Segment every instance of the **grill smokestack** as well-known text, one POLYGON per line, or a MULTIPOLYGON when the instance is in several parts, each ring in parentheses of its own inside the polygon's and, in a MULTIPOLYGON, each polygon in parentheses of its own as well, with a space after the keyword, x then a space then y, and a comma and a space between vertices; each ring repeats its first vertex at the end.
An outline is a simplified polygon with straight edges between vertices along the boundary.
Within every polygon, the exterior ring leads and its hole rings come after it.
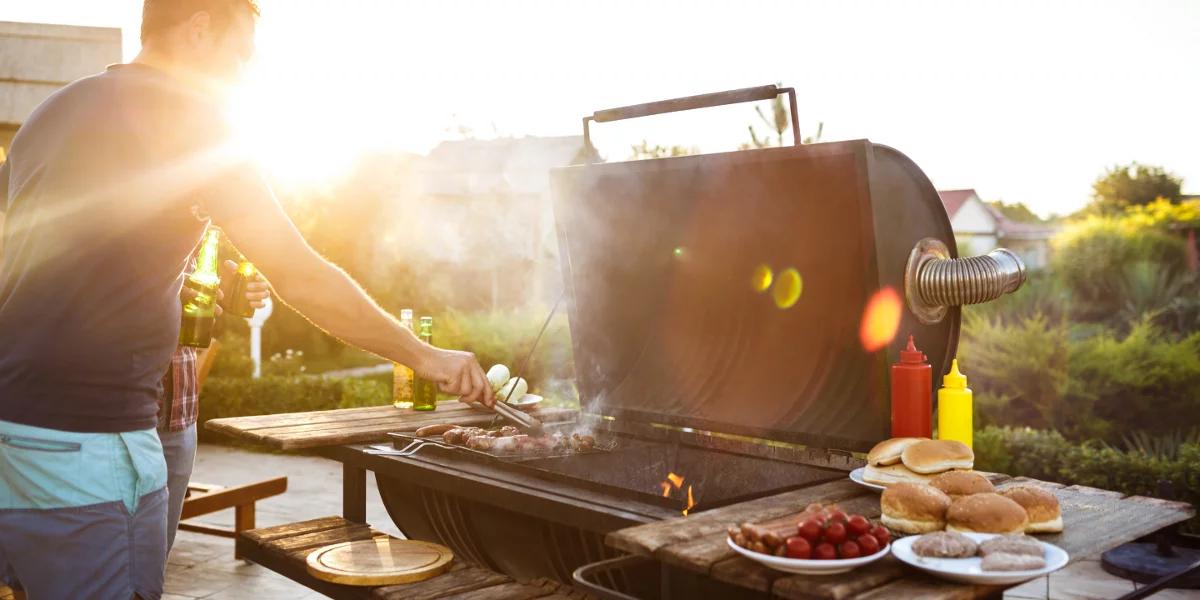
POLYGON ((905 275, 905 294, 909 308, 923 324, 938 323, 945 315, 948 307, 988 302, 1019 289, 1026 279, 1026 267, 1017 255, 1002 247, 982 256, 951 258, 947 247, 939 240, 927 238, 918 242, 910 255, 905 275))

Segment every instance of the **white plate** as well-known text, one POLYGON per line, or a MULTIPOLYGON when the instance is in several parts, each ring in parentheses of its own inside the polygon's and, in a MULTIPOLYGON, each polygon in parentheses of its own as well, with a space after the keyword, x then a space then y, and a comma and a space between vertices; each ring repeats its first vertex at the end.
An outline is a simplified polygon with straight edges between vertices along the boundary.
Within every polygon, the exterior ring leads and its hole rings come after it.
MULTIPOLYGON (((938 577, 957 582, 977 584, 1008 585, 1018 583, 1048 574, 1064 567, 1069 562, 1069 556, 1066 551, 1049 543, 1038 541, 1043 548, 1046 565, 1043 569, 1024 571, 982 571, 980 557, 954 559, 944 558, 929 558, 917 556, 912 550, 912 544, 922 536, 914 535, 892 541, 892 553, 901 561, 938 577)), ((978 543, 997 536, 996 534, 963 533, 978 543)))
POLYGON ((507 404, 512 407, 524 410, 536 405, 544 400, 543 396, 532 394, 526 394, 520 398, 510 401, 507 404))
POLYGON ((878 491, 882 491, 886 489, 886 486, 866 482, 863 478, 865 471, 865 467, 861 467, 855 469, 850 472, 849 477, 852 481, 862 486, 878 491))
POLYGON ((884 557, 888 552, 888 547, 883 548, 874 554, 853 559, 818 560, 812 559, 795 559, 770 555, 757 552, 739 546, 727 537, 727 544, 737 552, 767 567, 788 573, 817 575, 824 574, 834 574, 846 572, 884 557))

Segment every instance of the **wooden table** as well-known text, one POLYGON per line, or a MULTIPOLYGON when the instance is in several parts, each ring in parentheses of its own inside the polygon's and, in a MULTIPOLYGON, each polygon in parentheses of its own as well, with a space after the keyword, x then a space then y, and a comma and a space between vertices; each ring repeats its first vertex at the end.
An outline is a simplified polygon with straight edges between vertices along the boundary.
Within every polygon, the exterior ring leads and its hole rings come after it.
MULTIPOLYGON (((419 411, 383 406, 213 419, 205 423, 206 428, 246 441, 282 450, 290 450, 386 441, 388 432, 412 432, 427 424, 448 423, 466 426, 485 426, 496 417, 496 413, 472 407, 460 402, 442 402, 435 411, 419 411)), ((574 420, 578 412, 574 409, 553 408, 536 408, 528 412, 546 423, 574 420)))
POLYGON ((588 596, 569 587, 547 580, 519 583, 504 575, 457 561, 448 572, 421 582, 383 586, 350 586, 327 582, 308 575, 305 559, 311 551, 329 545, 358 540, 367 540, 386 535, 363 524, 353 523, 338 517, 325 517, 317 519, 242 532, 237 541, 238 552, 251 560, 332 598, 351 600, 376 599, 381 600, 586 600, 588 596))
MULTIPOLYGON (((848 574, 827 576, 795 576, 772 571, 734 553, 724 543, 728 525, 748 521, 789 520, 811 502, 836 503, 846 510, 873 518, 879 517, 879 495, 846 479, 817 485, 706 511, 684 518, 671 518, 611 532, 605 541, 612 547, 778 598, 795 599, 824 598, 856 598, 879 599, 910 597, 942 599, 976 598, 1000 594, 1004 587, 957 584, 926 576, 889 557, 848 574)), ((357 523, 365 523, 366 469, 363 462, 369 459, 392 466, 403 464, 381 457, 363 457, 360 444, 387 440, 387 432, 410 432, 428 424, 487 425, 495 414, 456 403, 446 403, 433 413, 402 410, 388 406, 210 420, 205 426, 243 440, 281 449, 322 448, 325 455, 343 463, 344 518, 357 523)), ((1074 560, 1090 557, 1194 516, 1195 510, 1187 504, 1084 487, 990 475, 999 488, 1025 483, 1053 490, 1062 505, 1065 530, 1062 534, 1037 536, 1065 549, 1074 560)), ((547 423, 575 420, 578 411, 568 409, 542 409, 532 413, 547 423)))
MULTIPOLYGON (((884 599, 896 598, 957 599, 997 596, 1008 586, 965 585, 941 580, 918 572, 890 556, 847 574, 823 576, 790 575, 773 571, 733 552, 726 546, 726 527, 740 522, 795 521, 795 515, 811 502, 836 503, 848 512, 876 518, 880 515, 879 495, 847 480, 827 483, 711 510, 690 517, 666 520, 616 531, 608 535, 605 542, 614 548, 696 572, 717 580, 787 599, 842 598, 884 599)), ((1072 561, 1092 556, 1196 515, 1190 504, 1119 493, 1081 486, 1069 486, 1036 480, 999 475, 992 478, 999 489, 1015 485, 1035 485, 1055 492, 1063 509, 1064 533, 1036 537, 1061 547, 1071 555, 1072 561)))

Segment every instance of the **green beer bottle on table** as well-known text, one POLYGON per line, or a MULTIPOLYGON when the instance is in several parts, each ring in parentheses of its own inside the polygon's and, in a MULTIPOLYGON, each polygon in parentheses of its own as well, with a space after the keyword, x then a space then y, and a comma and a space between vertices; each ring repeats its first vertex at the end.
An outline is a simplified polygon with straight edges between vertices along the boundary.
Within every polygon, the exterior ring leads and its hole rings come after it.
POLYGON ((195 271, 185 279, 184 286, 195 293, 189 300, 183 301, 179 345, 206 348, 210 345, 215 321, 215 308, 220 280, 217 272, 220 230, 210 226, 203 239, 195 271))
MULTIPOLYGON (((413 408, 414 390, 414 372, 409 366, 393 363, 393 404, 396 408, 409 409, 413 408)), ((400 325, 410 331, 414 331, 413 316, 413 310, 405 308, 400 311, 400 325)))
MULTIPOLYGON (((414 378, 413 410, 432 411, 436 409, 438 391, 436 382, 418 376, 414 378)), ((428 316, 421 316, 419 322, 419 338, 424 342, 432 345, 432 332, 433 318, 428 316)))

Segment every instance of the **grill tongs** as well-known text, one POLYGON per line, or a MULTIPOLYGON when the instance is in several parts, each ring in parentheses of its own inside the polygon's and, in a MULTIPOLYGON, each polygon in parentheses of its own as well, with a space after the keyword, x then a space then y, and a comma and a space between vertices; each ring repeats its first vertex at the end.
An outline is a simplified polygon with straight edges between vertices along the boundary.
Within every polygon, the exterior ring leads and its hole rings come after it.
POLYGON ((542 423, 534 417, 522 411, 512 407, 498 397, 493 408, 496 413, 513 423, 519 428, 531 435, 536 436, 540 436, 544 434, 544 428, 542 423))

